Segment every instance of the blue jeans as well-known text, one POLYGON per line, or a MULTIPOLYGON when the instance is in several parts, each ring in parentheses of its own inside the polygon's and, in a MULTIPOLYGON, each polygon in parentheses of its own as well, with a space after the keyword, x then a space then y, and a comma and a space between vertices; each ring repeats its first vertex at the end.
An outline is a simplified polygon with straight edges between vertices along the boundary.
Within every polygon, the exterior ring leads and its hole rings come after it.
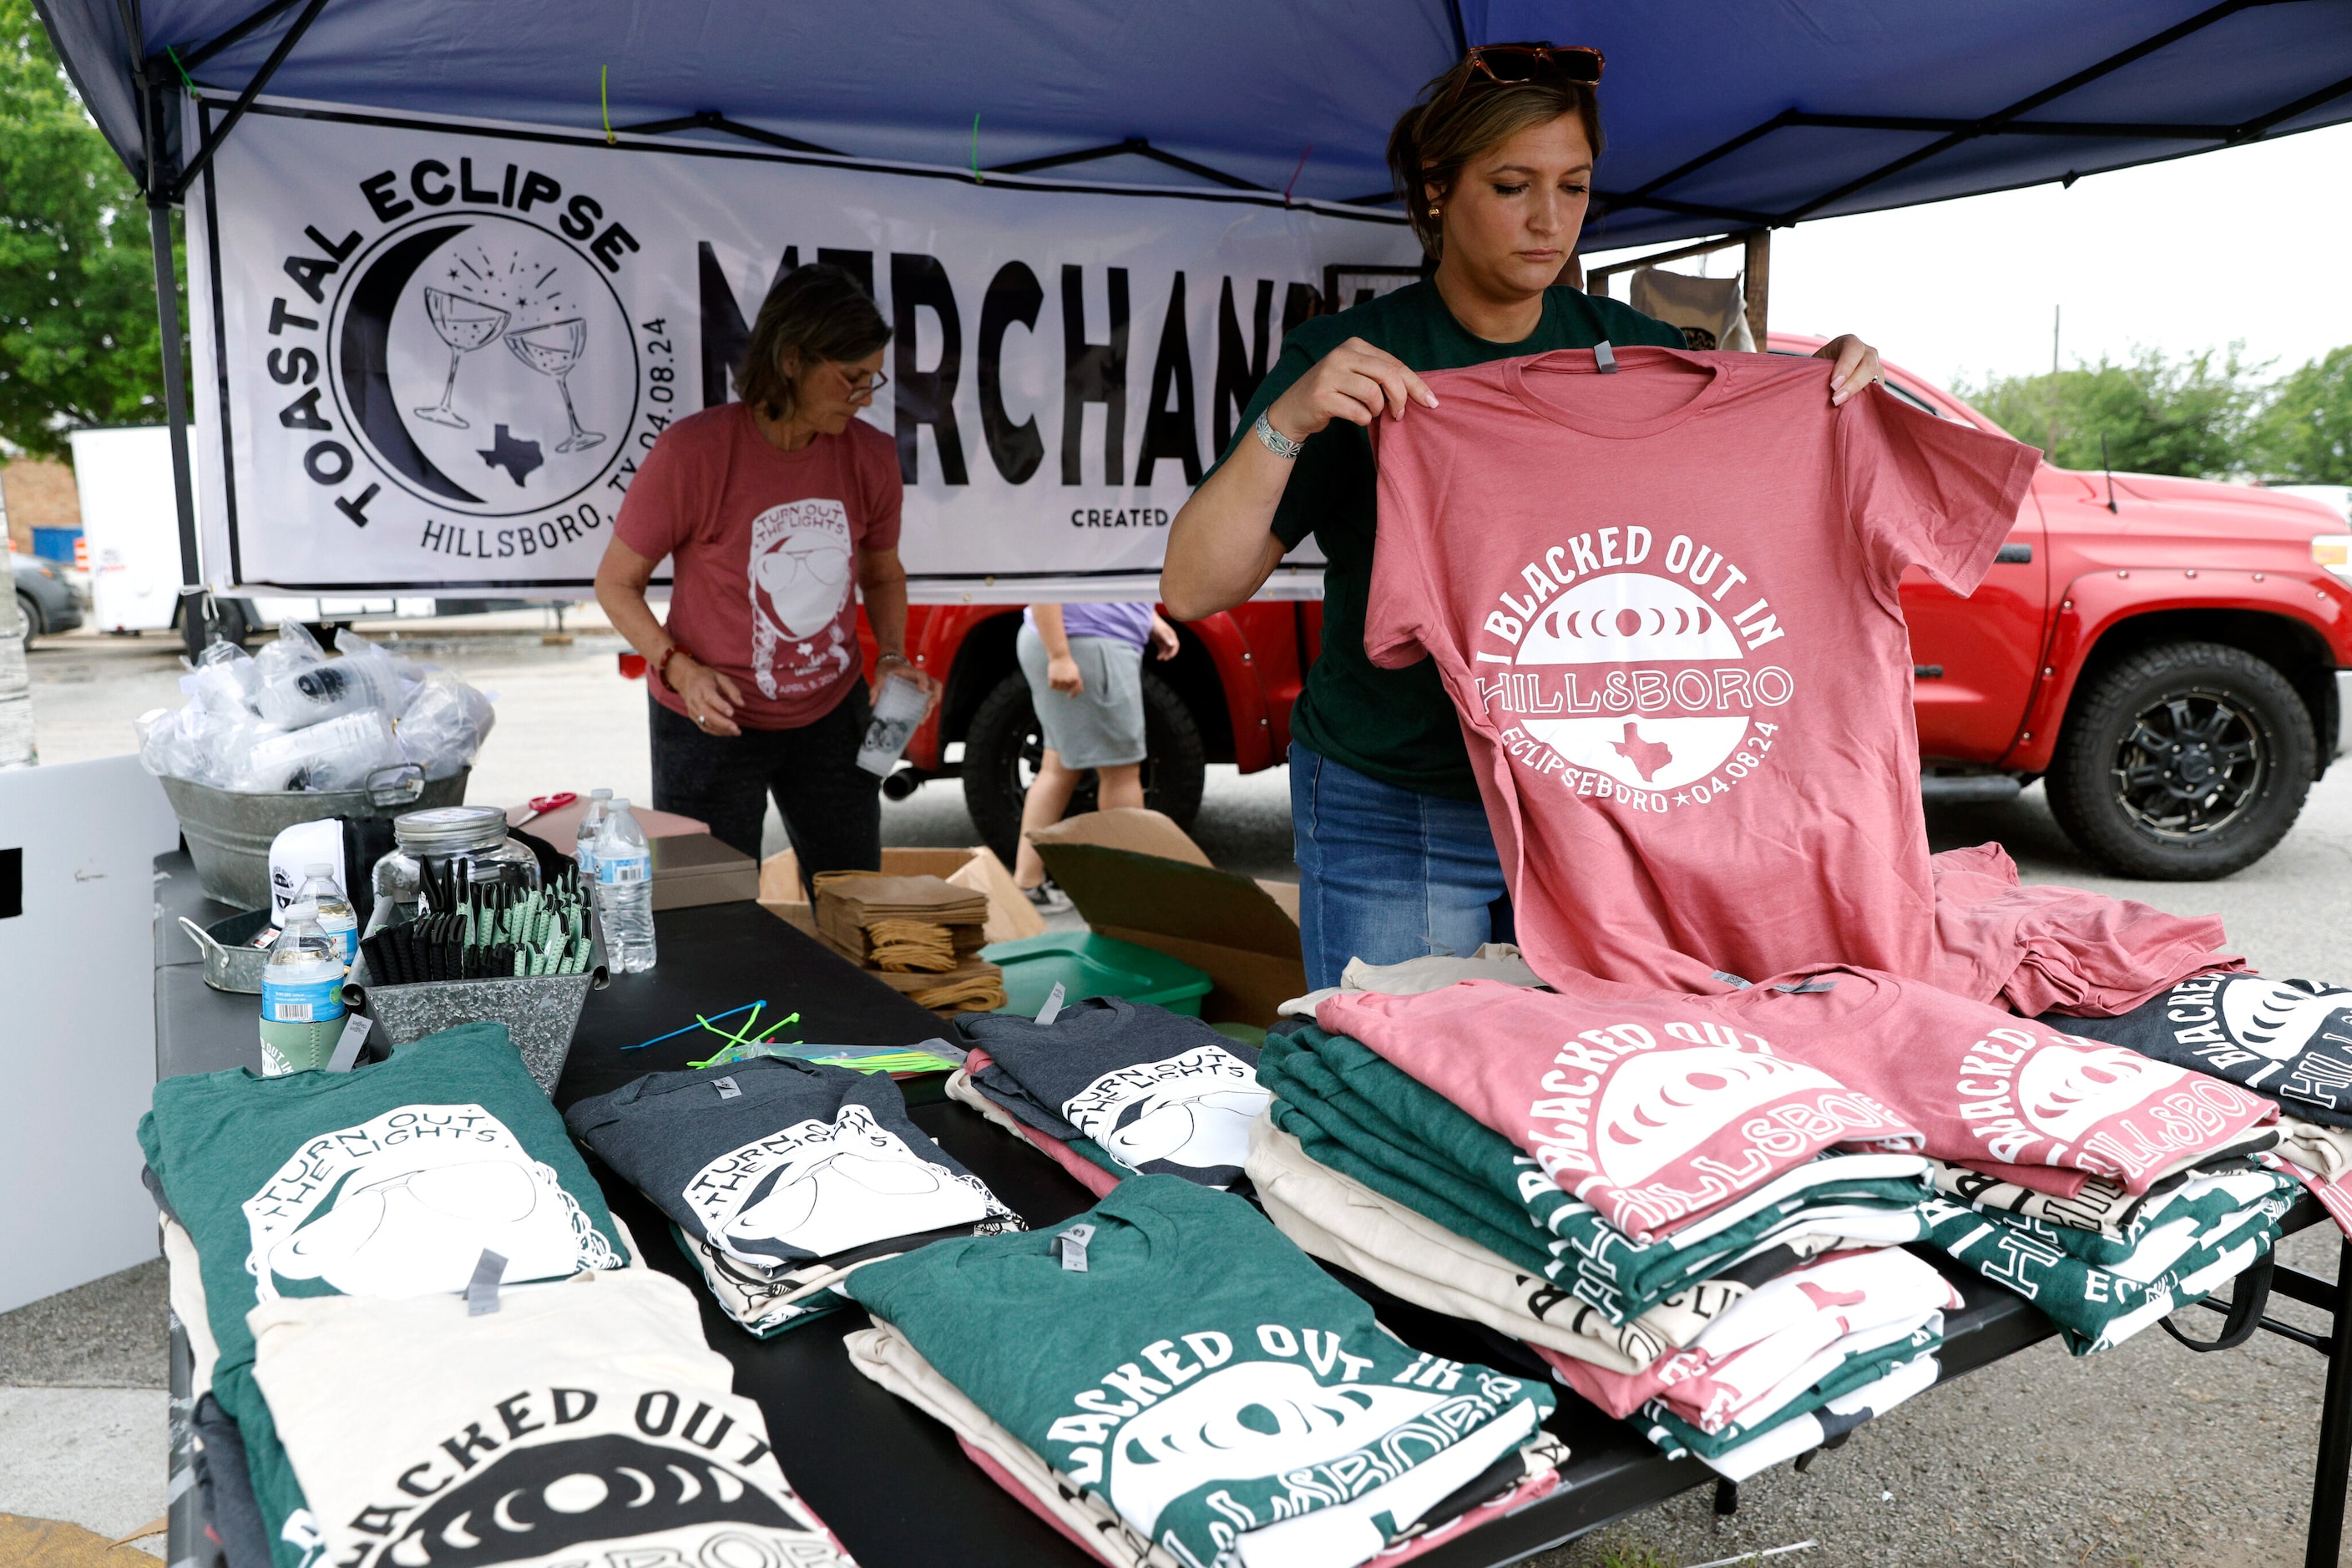
POLYGON ((1423 795, 1376 780, 1294 743, 1289 752, 1295 857, 1301 874, 1301 935, 1309 987, 1335 986, 1351 957, 1381 965, 1433 954, 1469 955, 1485 942, 1512 940, 1507 889, 1492 837, 1480 804, 1423 795))

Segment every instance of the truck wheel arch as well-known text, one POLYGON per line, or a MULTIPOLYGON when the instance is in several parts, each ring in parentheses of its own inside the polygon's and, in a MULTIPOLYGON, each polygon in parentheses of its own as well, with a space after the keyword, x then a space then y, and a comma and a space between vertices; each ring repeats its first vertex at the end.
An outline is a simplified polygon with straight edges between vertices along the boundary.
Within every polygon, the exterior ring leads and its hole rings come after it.
MULTIPOLYGON (((2236 647, 2273 666, 2296 689, 2319 736, 2333 736, 2337 728, 2336 657, 2328 636, 2311 613, 2317 601, 2307 582, 2274 572, 2257 583, 2250 572, 2203 572, 2204 596, 2151 598, 2142 578, 2181 575, 2177 570, 2156 568, 2084 574, 2063 590, 2042 663, 2059 673, 2036 690, 2020 736, 2001 765, 2015 773, 2046 772, 2076 694, 2100 672, 2146 648, 2171 642, 2209 642, 2236 647)), ((2331 598, 2326 605, 2329 621, 2341 621, 2342 610, 2331 598)), ((2315 762, 2315 775, 2328 765, 2324 742, 2315 762)))

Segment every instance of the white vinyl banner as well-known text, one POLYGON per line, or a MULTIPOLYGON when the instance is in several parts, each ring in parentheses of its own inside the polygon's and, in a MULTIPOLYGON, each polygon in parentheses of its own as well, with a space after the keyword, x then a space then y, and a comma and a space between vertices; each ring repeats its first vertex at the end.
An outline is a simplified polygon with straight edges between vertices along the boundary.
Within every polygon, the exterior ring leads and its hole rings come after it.
MULTIPOLYGON (((582 597, 634 473, 668 424, 732 396, 731 374, 772 279, 803 262, 833 261, 865 279, 895 333, 883 363, 888 384, 864 416, 895 439, 907 494, 901 552, 919 601, 1149 596, 1171 517, 1217 453, 1286 330, 1332 292, 1348 304, 1411 279, 1419 251, 1396 217, 1228 190, 1172 191, 856 162, 758 148, 428 120, 263 101, 234 127, 192 195, 188 232, 200 439, 221 458, 199 464, 207 574, 215 587, 582 597)), ((1312 544, 1270 586, 1276 594, 1318 591, 1312 544)), ((191 112, 208 130, 226 107, 206 100, 191 112)))

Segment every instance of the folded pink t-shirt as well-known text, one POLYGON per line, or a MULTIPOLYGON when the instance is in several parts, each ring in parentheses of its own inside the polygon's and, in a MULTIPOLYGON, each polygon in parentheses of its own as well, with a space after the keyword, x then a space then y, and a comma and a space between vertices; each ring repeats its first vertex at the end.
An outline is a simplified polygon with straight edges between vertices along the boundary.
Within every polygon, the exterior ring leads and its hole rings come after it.
POLYGON ((1709 998, 1667 994, 1590 1000, 1481 980, 1413 996, 1344 992, 1319 1004, 1317 1022, 1328 1031, 1351 1036, 1533 1156, 1556 1184, 1637 1242, 1650 1242, 1701 1217, 1835 1147, 1916 1152, 1922 1134, 1883 1105, 1789 1056, 1709 998))
POLYGON ((1323 1028, 1349 1035, 1537 1158, 1557 1182, 1640 1240, 1663 1233, 1749 1169, 1761 1173, 1774 1149, 1804 1152, 1905 1134, 1932 1158, 2056 1167, 2108 1178, 2135 1194, 2190 1157, 2229 1149, 2279 1115, 2275 1104, 2235 1086, 1881 972, 1819 967, 1717 997, 1654 993, 1587 976, 1563 976, 1558 994, 1475 981, 1412 997, 1341 993, 1318 1005, 1323 1028), (1784 1083, 1800 1110, 1770 1097, 1784 1083))

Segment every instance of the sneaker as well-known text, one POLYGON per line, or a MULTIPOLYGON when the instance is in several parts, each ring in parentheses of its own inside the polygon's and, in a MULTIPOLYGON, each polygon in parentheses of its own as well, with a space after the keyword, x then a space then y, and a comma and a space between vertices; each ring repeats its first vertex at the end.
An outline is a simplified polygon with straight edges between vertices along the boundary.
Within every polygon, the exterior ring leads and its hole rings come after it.
POLYGON ((1071 900, 1048 875, 1035 887, 1023 889, 1025 897, 1040 913, 1050 915, 1068 911, 1074 907, 1071 900))

